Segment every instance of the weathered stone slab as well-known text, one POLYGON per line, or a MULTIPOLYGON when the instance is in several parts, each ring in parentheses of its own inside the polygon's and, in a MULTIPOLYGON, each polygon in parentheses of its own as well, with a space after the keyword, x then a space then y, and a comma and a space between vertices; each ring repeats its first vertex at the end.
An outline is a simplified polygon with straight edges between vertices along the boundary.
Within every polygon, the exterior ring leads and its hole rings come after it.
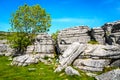
POLYGON ((69 46, 63 54, 62 57, 64 58, 69 56, 75 52, 79 47, 80 44, 76 42, 75 42, 69 46))
POLYGON ((74 45, 75 44, 77 46, 71 49, 71 46, 68 47, 68 49, 64 52, 62 56, 64 57, 59 62, 61 65, 64 65, 67 64, 68 65, 70 65, 78 55, 80 55, 86 49, 86 44, 73 43, 72 45, 74 45), (71 51, 69 49, 71 49, 71 51), (63 56, 64 55, 64 56, 63 56))
POLYGON ((98 68, 108 66, 109 63, 110 65, 110 61, 106 59, 97 59, 99 60, 91 59, 76 59, 73 64, 75 66, 85 66, 98 68))
POLYGON ((120 80, 120 69, 116 69, 111 71, 110 71, 102 74, 95 77, 97 80, 120 80))
POLYGON ((68 75, 76 75, 80 76, 79 72, 71 67, 72 66, 69 66, 65 68, 65 73, 68 75))
POLYGON ((87 45, 87 49, 84 51, 84 55, 90 56, 93 57, 108 58, 119 58, 120 53, 120 49, 119 46, 109 45, 87 45))
POLYGON ((86 71, 90 71, 94 72, 103 71, 103 68, 94 67, 82 66, 76 66, 78 69, 86 71))
POLYGON ((47 61, 43 59, 46 57, 50 58, 54 58, 54 54, 26 54, 24 55, 18 56, 13 58, 13 60, 11 64, 12 65, 22 66, 26 66, 32 64, 40 62, 38 61, 45 62, 47 65, 47 61))

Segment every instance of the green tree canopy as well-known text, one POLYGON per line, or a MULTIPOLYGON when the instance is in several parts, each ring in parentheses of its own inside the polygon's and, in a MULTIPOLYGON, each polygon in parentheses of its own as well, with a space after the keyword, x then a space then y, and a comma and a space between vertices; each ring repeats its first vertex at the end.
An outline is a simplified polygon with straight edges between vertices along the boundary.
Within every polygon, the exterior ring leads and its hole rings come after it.
POLYGON ((51 25, 51 19, 49 14, 47 13, 46 13, 45 9, 41 8, 40 5, 29 6, 26 4, 24 5, 19 7, 17 11, 16 12, 12 14, 12 16, 10 20, 11 26, 10 31, 14 33, 11 34, 14 36, 10 36, 8 39, 9 43, 11 43, 11 46, 16 49, 16 51, 20 52, 18 53, 23 53, 27 47, 27 46, 31 44, 35 34, 43 32, 49 31, 49 29, 51 25))

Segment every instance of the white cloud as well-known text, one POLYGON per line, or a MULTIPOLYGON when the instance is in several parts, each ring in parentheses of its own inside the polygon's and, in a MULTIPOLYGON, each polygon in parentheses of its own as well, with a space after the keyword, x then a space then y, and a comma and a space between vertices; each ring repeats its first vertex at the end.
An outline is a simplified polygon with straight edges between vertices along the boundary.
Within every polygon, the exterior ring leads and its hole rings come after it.
POLYGON ((75 18, 57 18, 59 19, 54 19, 51 21, 56 22, 73 22, 80 23, 91 22, 95 22, 97 20, 95 19, 87 19, 75 18))

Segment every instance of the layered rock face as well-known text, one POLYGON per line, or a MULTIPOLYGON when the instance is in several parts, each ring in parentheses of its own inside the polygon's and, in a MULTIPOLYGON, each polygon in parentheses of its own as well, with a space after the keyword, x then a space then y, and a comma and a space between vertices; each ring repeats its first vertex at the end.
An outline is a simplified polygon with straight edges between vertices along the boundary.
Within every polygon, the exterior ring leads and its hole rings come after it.
MULTIPOLYGON (((88 35, 88 31, 90 31, 90 28, 86 26, 77 26, 79 27, 69 28, 65 29, 60 31, 58 35, 58 43, 59 47, 61 50, 61 52, 64 52, 71 43, 75 42, 84 43, 88 43, 86 42, 90 41, 90 35, 88 35)), ((108 44, 105 42, 116 44, 120 44, 120 21, 116 21, 116 22, 107 23, 105 24, 101 27, 97 28, 93 28, 94 32, 94 36, 96 40, 96 42, 97 40, 99 44, 108 44)))
POLYGON ((93 28, 94 32, 94 34, 96 41, 98 41, 99 44, 105 44, 104 41, 105 43, 104 39, 103 35, 104 37, 104 30, 101 28, 93 28))
POLYGON ((51 37, 51 36, 46 33, 42 33, 38 35, 37 36, 35 40, 34 45, 28 46, 27 51, 27 53, 33 53, 31 52, 38 53, 44 53, 48 54, 52 53, 53 55, 54 50, 54 46, 53 41, 51 37))
POLYGON ((78 27, 71 28, 65 29, 63 30, 58 33, 58 43, 59 47, 61 50, 61 52, 64 52, 71 43, 76 42, 82 43, 86 43, 90 40, 90 36, 89 38, 87 31, 88 33, 89 27, 85 26, 80 26, 78 27))

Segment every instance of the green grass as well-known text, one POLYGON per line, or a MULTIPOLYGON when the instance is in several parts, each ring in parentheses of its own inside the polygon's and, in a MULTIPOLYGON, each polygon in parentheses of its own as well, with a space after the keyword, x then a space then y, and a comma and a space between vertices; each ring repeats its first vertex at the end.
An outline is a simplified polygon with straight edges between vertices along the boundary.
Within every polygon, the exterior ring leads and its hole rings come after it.
POLYGON ((86 76, 84 72, 80 72, 81 76, 68 76, 63 72, 58 73, 54 73, 54 65, 46 65, 42 63, 34 64, 24 67, 12 66, 8 65, 10 64, 10 60, 9 62, 8 57, 0 56, 0 80, 94 80, 94 78, 90 77, 87 76, 87 74, 86 76), (35 70, 29 70, 29 68, 35 68, 35 70))
POLYGON ((88 41, 88 44, 99 44, 99 42, 98 41, 90 40, 92 41, 88 41))

